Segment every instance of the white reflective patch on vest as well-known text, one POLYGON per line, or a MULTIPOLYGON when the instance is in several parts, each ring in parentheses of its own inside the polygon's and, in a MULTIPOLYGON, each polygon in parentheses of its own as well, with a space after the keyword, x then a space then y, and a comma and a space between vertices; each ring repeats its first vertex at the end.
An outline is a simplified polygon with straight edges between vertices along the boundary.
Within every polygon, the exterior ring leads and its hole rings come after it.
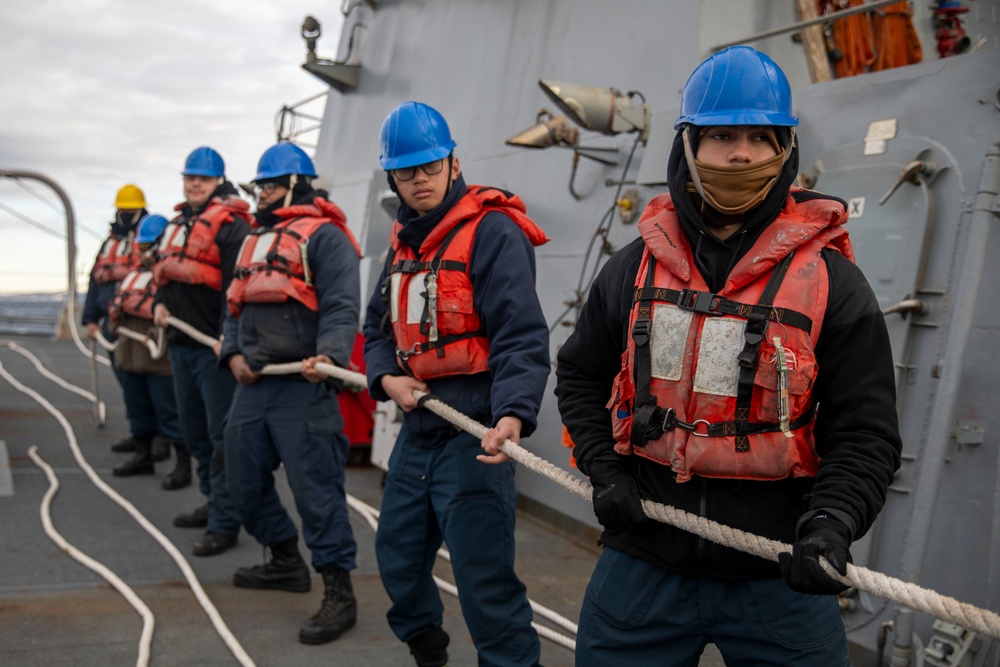
POLYGON ((398 321, 399 296, 400 292, 400 283, 403 275, 399 273, 395 273, 390 275, 390 313, 391 321, 394 322, 398 321))
POLYGON ((655 305, 653 309, 652 326, 650 341, 651 351, 651 375, 656 378, 671 381, 678 381, 682 376, 684 355, 693 313, 673 306, 655 305))
POLYGON ((426 287, 425 283, 428 272, 420 272, 413 275, 408 285, 407 306, 407 324, 420 324, 423 315, 425 310, 426 291, 426 287))
POLYGON ((165 236, 168 239, 167 246, 180 248, 184 246, 187 234, 187 227, 179 224, 171 224, 165 236))
POLYGON ((100 254, 104 257, 109 257, 115 248, 115 239, 109 239, 105 241, 100 254))
POLYGON ((738 382, 738 357, 745 343, 744 334, 746 322, 740 319, 724 318, 707 318, 703 325, 693 388, 694 392, 733 397, 737 396, 738 382))
POLYGON ((145 289, 154 275, 148 271, 144 271, 135 277, 131 286, 134 289, 145 289))
POLYGON ((276 234, 273 232, 268 232, 259 235, 250 258, 251 264, 264 264, 267 260, 267 255, 271 248, 275 240, 276 234))

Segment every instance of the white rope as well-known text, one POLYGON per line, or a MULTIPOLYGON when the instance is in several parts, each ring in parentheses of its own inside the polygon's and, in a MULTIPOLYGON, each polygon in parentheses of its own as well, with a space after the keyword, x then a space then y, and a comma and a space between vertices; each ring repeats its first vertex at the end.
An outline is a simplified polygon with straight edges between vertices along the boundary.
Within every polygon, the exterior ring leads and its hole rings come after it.
POLYGON ((118 340, 110 341, 104 337, 103 332, 99 330, 94 339, 99 346, 105 350, 111 352, 115 351, 118 346, 118 340))
MULTIPOLYGON (((205 592, 192 569, 184 557, 167 537, 160 532, 138 509, 104 482, 96 473, 83 456, 71 425, 62 413, 37 392, 23 385, 7 373, 0 362, 0 374, 17 389, 30 396, 57 420, 63 428, 71 450, 77 463, 93 484, 114 502, 124 509, 144 530, 154 538, 175 562, 183 574, 198 601, 211 621, 216 631, 242 666, 251 667, 255 664, 231 632, 205 592)), ((18 352, 26 356, 34 356, 22 348, 18 352)), ((14 344, 4 341, 0 341, 13 348, 14 344)))
POLYGON ((185 322, 171 315, 167 317, 167 322, 193 339, 212 349, 217 342, 218 344, 218 339, 204 333, 185 322))
MULTIPOLYGON (((87 350, 80 337, 75 321, 75 306, 74 299, 67 298, 67 317, 68 321, 67 325, 70 331, 73 340, 80 352, 87 356, 91 356, 93 352, 87 350)), ((102 357, 97 357, 95 363, 99 363, 110 367, 110 360, 102 357)))
POLYGON ((103 401, 101 401, 99 391, 99 375, 97 362, 98 358, 96 349, 97 345, 96 341, 91 340, 91 345, 90 362, 92 395, 93 397, 94 418, 99 427, 105 426, 106 407, 103 401))
POLYGON ((149 352, 152 359, 157 360, 162 358, 166 351, 167 347, 164 343, 164 329, 155 326, 151 331, 156 331, 156 338, 155 342, 149 334, 143 334, 123 326, 120 326, 115 329, 116 334, 121 337, 130 339, 140 343, 146 347, 149 352))
MULTIPOLYGON (((100 576, 114 587, 138 613, 142 619, 143 626, 140 638, 136 663, 137 667, 144 667, 149 664, 150 650, 155 624, 154 615, 132 588, 107 567, 74 547, 55 530, 51 518, 51 503, 60 486, 54 471, 37 453, 37 447, 33 445, 28 449, 28 455, 37 467, 43 470, 49 482, 49 487, 43 498, 40 509, 41 520, 46 534, 66 554, 100 576)), ((12 378, 0 368, 0 372, 10 382, 12 378)))
MULTIPOLYGON (((825 570, 843 583, 969 629, 1000 639, 1000 615, 951 598, 914 584, 848 563, 846 578, 821 561, 825 570)), ((791 546, 726 526, 666 505, 643 500, 642 505, 645 514, 652 519, 677 527, 719 544, 775 561, 779 552, 791 553, 791 546)), ((511 440, 506 440, 499 450, 526 467, 590 501, 593 486, 522 448, 511 440)), ((422 401, 422 406, 476 437, 483 438, 488 428, 430 395, 414 390, 414 397, 422 401)), ((367 387, 365 375, 324 363, 316 363, 316 370, 354 386, 367 387)), ((280 374, 301 370, 301 361, 287 364, 270 365, 261 370, 261 374, 280 374)))

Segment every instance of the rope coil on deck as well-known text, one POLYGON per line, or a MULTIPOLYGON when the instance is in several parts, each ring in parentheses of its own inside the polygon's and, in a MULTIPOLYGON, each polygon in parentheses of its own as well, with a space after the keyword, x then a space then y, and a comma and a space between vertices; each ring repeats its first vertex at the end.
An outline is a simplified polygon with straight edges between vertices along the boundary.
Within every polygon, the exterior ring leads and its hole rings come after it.
MULTIPOLYGON (((1000 615, 951 598, 913 584, 852 564, 847 564, 847 576, 841 576, 827 563, 820 561, 825 571, 832 577, 848 585, 977 632, 1000 639, 1000 615)), ((778 553, 792 551, 790 545, 726 526, 663 504, 642 500, 643 512, 650 518, 682 529, 721 545, 737 549, 771 561, 778 561, 778 553)), ((500 448, 510 458, 589 501, 592 497, 592 485, 530 452, 508 439, 500 448)), ((481 439, 488 428, 432 396, 415 390, 414 397, 421 401, 421 405, 461 429, 481 439)), ((316 363, 316 370, 341 381, 347 386, 363 388, 368 387, 365 375, 325 363, 316 363)), ((211 348, 219 341, 170 316, 168 323, 211 348)), ((259 373, 263 375, 280 375, 301 372, 302 362, 266 365, 259 373)))

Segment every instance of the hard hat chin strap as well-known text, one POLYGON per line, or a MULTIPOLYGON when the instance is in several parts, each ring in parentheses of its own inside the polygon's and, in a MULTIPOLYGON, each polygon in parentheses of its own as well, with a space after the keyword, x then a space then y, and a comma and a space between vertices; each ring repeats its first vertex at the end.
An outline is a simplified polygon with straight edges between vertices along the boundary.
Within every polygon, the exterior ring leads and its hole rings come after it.
POLYGON ((289 183, 282 207, 287 207, 291 204, 293 196, 293 191, 298 181, 298 174, 291 174, 289 183))
POLYGON ((695 161, 695 157, 690 140, 690 133, 693 126, 689 124, 684 127, 682 135, 685 157, 689 172, 692 182, 699 196, 704 200, 705 198, 705 193, 695 161))

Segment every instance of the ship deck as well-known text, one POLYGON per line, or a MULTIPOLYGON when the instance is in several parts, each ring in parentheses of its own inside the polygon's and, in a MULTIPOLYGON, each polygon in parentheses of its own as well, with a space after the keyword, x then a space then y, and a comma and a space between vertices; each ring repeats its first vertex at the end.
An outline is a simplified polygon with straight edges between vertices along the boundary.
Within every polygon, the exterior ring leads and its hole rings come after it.
MULTIPOLYGON (((75 461, 62 426, 36 402, 3 380, 0 389, 0 497, 0 664, 30 667, 121 665, 136 662, 143 620, 116 589, 64 553, 44 532, 39 510, 50 483, 27 455, 31 445, 55 471, 61 486, 50 508, 54 527, 70 544, 118 574, 148 606, 156 618, 149 662, 154 665, 222 665, 239 663, 216 631, 176 563, 139 523, 99 490, 75 461)), ((293 667, 331 660, 342 666, 413 665, 406 647, 393 636, 384 617, 390 602, 380 582, 374 555, 374 531, 357 512, 350 513, 358 545, 358 567, 351 577, 359 603, 358 624, 334 643, 310 647, 297 642, 298 626, 320 606, 322 581, 314 574, 312 590, 307 594, 239 589, 230 584, 235 568, 262 562, 262 549, 252 537, 242 532, 238 547, 210 559, 190 556, 190 548, 202 531, 174 528, 171 519, 203 502, 195 486, 170 492, 160 489, 160 478, 173 467, 172 460, 158 464, 157 476, 114 477, 110 470, 127 456, 110 452, 110 445, 128 434, 119 388, 107 367, 99 366, 100 396, 108 405, 106 425, 97 426, 91 403, 42 377, 28 359, 6 346, 0 346, 0 360, 7 372, 51 402, 69 421, 84 457, 104 482, 128 500, 183 554, 226 626, 255 664, 293 667)), ((599 553, 598 547, 565 534, 521 511, 516 530, 518 571, 532 600, 575 623, 590 573, 599 553)), ((90 363, 71 342, 30 336, 2 336, 35 354, 46 368, 78 387, 91 389, 90 363)), ((476 655, 456 598, 442 593, 446 611, 445 627, 451 636, 450 665, 475 665, 476 655)), ((377 509, 381 499, 383 471, 367 463, 348 467, 347 493, 377 509)), ((572 666, 574 652, 543 637, 541 662, 549 667, 572 666)), ((705 667, 723 664, 711 646, 700 663, 705 667)), ((280 470, 278 484, 287 507, 295 507, 280 470)), ((439 560, 436 575, 453 582, 448 563, 439 560)), ((553 626, 536 614, 536 623, 553 626)))

